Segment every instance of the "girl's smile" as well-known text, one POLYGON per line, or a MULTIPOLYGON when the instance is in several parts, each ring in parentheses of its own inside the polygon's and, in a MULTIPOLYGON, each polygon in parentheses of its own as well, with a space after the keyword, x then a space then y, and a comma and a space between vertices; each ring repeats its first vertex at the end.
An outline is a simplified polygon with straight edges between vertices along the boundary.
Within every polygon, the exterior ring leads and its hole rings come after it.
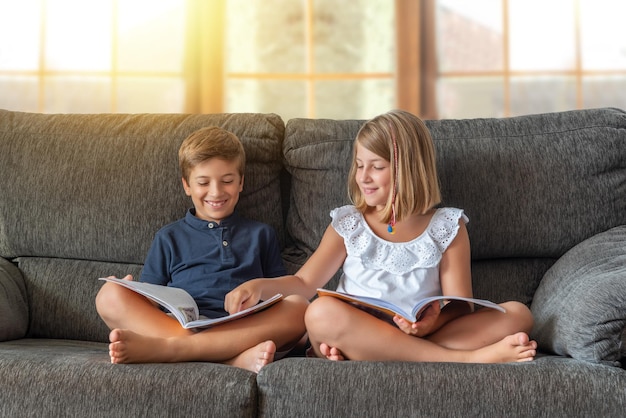
POLYGON ((386 205, 390 193, 391 187, 390 162, 357 143, 356 160, 357 167, 356 176, 356 181, 365 198, 367 205, 381 209, 386 205))

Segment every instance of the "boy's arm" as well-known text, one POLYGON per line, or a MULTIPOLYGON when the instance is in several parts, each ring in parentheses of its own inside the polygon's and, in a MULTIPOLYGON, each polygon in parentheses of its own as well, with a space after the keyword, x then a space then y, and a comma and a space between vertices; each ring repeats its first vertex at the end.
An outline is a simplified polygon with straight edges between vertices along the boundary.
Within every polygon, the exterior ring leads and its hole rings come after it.
POLYGON ((152 243, 144 262, 139 281, 154 284, 163 285, 167 285, 170 277, 168 267, 168 258, 166 250, 167 246, 163 239, 157 234, 152 243))
POLYGON ((330 225, 326 231, 317 249, 295 275, 291 275, 274 278, 265 278, 251 280, 239 286, 225 296, 225 309, 230 313, 234 313, 251 306, 278 293, 285 295, 298 294, 310 299, 316 294, 316 289, 323 286, 328 282, 341 266, 346 256, 346 252, 343 240, 330 225))

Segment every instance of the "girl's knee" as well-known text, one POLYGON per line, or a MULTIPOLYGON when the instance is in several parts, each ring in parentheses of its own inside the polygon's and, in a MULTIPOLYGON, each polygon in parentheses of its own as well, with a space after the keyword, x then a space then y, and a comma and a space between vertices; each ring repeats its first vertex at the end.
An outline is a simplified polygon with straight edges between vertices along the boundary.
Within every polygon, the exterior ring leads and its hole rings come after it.
POLYGON ((515 322, 519 327, 522 331, 531 332, 534 322, 533 318, 532 313, 528 307, 524 304, 520 302, 516 301, 510 301, 502 304, 511 320, 515 322))
POLYGON ((341 320, 346 315, 342 312, 347 305, 343 302, 331 297, 320 297, 311 302, 305 313, 305 322, 308 332, 319 330, 335 329, 340 326, 341 320))

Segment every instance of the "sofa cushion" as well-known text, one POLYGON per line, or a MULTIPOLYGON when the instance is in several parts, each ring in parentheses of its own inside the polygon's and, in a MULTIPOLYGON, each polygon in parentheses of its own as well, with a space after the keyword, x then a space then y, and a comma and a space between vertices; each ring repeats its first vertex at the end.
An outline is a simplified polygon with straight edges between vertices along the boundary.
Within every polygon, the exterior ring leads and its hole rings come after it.
POLYGON ((280 239, 284 240, 283 217, 280 199, 281 148, 285 125, 278 115, 249 114, 223 115, 140 114, 55 115, 0 111, 0 243, 0 256, 7 258, 33 256, 135 263, 142 263, 156 231, 166 224, 183 217, 192 203, 183 190, 178 162, 178 149, 184 138, 197 129, 208 126, 219 126, 236 134, 243 143, 248 161, 244 187, 238 206, 241 215, 267 223, 274 227, 280 239))
POLYGON ((532 362, 497 364, 427 363, 359 361, 334 362, 320 359, 284 359, 262 368, 257 378, 259 394, 259 417, 337 417, 354 416, 377 417, 588 417, 623 417, 626 404, 626 372, 616 368, 552 356, 537 359, 532 362))
MULTIPOLYGON (((435 142, 444 205, 464 208, 470 220, 468 225, 474 259, 537 257, 558 258, 570 248, 588 237, 617 225, 626 224, 626 112, 616 109, 594 109, 496 119, 482 119, 426 121, 435 142)), ((283 149, 287 168, 293 174, 292 197, 287 228, 297 247, 308 254, 315 249, 329 220, 328 210, 347 202, 347 175, 351 158, 352 143, 363 121, 343 121, 292 119, 287 124, 283 149)))
POLYGON ((0 341, 3 341, 21 338, 25 336, 28 328, 28 304, 25 285, 22 275, 17 267, 7 260, 0 258, 0 341))
MULTIPOLYGON (((434 140, 444 205, 463 208, 470 219, 468 226, 474 261, 515 260, 521 259, 554 261, 572 247, 590 236, 626 222, 626 112, 616 109, 593 109, 496 119, 444 120, 426 121, 434 140)), ((291 200, 287 217, 287 232, 293 242, 285 252, 296 268, 315 250, 330 219, 328 214, 331 209, 347 203, 347 178, 351 157, 352 143, 363 121, 349 120, 342 121, 326 120, 292 119, 287 123, 283 148, 287 170, 292 174, 291 200)), ((533 286, 515 299, 527 302, 528 290, 531 295, 539 281, 533 275, 533 286)), ((528 280, 521 275, 510 280, 528 280)), ((503 284, 490 283, 486 286, 499 286, 503 284)))
POLYGON ((21 257, 16 260, 23 273, 29 302, 30 313, 26 317, 30 317, 27 337, 40 338, 50 338, 108 342, 109 330, 97 313, 95 306, 95 297, 103 282, 96 279, 100 277, 113 275, 119 277, 129 274, 136 276, 140 273, 141 265, 135 264, 110 263, 79 260, 70 260, 47 258, 21 257))
POLYGON ((287 215, 287 230, 292 242, 285 255, 286 260, 294 264, 296 268, 304 262, 317 247, 326 228, 330 222, 330 210, 349 202, 347 191, 347 177, 352 157, 352 143, 363 121, 346 121, 299 119, 292 119, 287 123, 285 140, 283 146, 286 168, 292 177, 289 209, 287 215))
POLYGON ((0 417, 201 417, 205 416, 226 417, 257 417, 257 399, 256 374, 240 368, 218 364, 199 362, 168 364, 110 364, 107 344, 81 341, 30 339, 0 343, 0 417))
POLYGON ((587 361, 619 365, 620 358, 626 356, 626 226, 620 226, 599 234, 577 245, 568 252, 546 273, 537 290, 531 307, 535 320, 533 335, 542 350, 587 361))

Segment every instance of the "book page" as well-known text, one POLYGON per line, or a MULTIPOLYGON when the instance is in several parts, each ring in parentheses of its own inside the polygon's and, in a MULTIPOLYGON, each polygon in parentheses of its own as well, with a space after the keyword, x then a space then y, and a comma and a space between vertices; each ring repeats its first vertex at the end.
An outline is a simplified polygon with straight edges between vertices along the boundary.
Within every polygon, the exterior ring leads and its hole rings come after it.
POLYGON ((178 288, 153 284, 134 281, 130 281, 116 278, 100 278, 99 280, 113 282, 130 289, 152 300, 170 311, 183 326, 187 323, 198 319, 199 315, 198 308, 194 300, 185 290, 178 288))
POLYGON ((282 294, 276 294, 274 296, 251 307, 233 314, 222 317, 209 319, 198 319, 184 324, 183 327, 187 329, 194 328, 205 328, 232 321, 252 314, 264 310, 278 302, 284 298, 282 294))

